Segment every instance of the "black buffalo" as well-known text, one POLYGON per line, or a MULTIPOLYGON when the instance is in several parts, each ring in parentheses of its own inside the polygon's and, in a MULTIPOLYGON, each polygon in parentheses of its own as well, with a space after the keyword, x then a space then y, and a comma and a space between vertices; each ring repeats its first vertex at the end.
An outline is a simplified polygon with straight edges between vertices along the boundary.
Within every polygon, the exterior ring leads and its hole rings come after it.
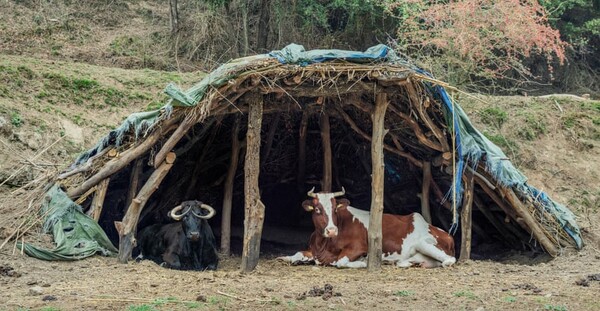
POLYGON ((139 242, 142 258, 148 258, 163 266, 175 269, 188 270, 216 270, 218 261, 215 238, 207 220, 214 216, 215 210, 211 207, 199 201, 185 201, 169 212, 169 216, 178 222, 167 224, 155 224, 141 230, 139 234, 139 242))

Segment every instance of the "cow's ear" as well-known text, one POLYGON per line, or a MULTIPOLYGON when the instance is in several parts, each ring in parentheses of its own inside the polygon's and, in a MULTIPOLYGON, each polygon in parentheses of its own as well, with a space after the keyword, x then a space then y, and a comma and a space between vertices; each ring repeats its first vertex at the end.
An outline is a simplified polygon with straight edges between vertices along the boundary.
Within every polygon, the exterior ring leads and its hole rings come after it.
POLYGON ((350 204, 349 200, 344 198, 342 198, 337 200, 337 204, 336 209, 345 208, 350 204))
POLYGON ((308 212, 312 212, 314 210, 314 206, 312 205, 312 201, 310 200, 305 200, 302 204, 303 208, 308 212))

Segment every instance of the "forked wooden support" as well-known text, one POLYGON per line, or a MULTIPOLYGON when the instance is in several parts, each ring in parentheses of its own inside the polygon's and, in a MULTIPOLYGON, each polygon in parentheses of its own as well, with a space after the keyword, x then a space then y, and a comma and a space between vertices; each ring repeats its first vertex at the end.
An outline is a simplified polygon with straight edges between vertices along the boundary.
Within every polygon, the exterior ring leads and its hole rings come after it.
POLYGON ((382 252, 382 226, 384 195, 384 137, 387 132, 384 127, 385 114, 389 102, 385 93, 380 93, 376 95, 375 108, 371 116, 373 125, 373 131, 371 145, 372 169, 372 195, 368 234, 368 247, 367 266, 369 272, 377 272, 381 270, 382 252))
POLYGON ((166 157, 171 163, 164 161, 152 174, 141 189, 137 195, 132 201, 122 221, 123 222, 115 222, 115 226, 119 234, 119 248, 118 261, 121 263, 126 263, 131 257, 132 250, 136 243, 135 235, 140 214, 151 195, 156 191, 171 168, 175 159, 175 153, 168 153, 170 154, 166 157))
POLYGON ((328 112, 324 111, 321 114, 320 122, 321 134, 323 153, 323 168, 322 187, 322 191, 327 192, 332 192, 332 152, 331 145, 330 124, 328 112))
POLYGON ((430 207, 429 200, 429 196, 431 185, 432 176, 431 171, 431 163, 427 161, 423 161, 423 171, 421 201, 421 213, 424 218, 427 222, 431 224, 432 220, 430 207))
POLYGON ((465 261, 470 259, 471 252, 472 236, 472 207, 474 191, 474 184, 473 175, 469 170, 465 170, 463 177, 464 191, 463 202, 460 213, 461 223, 461 245, 459 261, 465 261))
POLYGON ((224 188, 223 206, 221 216, 222 216, 221 227, 221 253, 226 256, 230 255, 231 227, 232 202, 233 198, 234 178, 238 165, 241 146, 240 141, 238 138, 240 123, 240 116, 236 114, 234 121, 231 137, 231 143, 232 147, 230 163, 226 177, 224 188))
POLYGON ((99 183, 96 189, 90 208, 87 212, 87 215, 94 219, 97 223, 99 219, 102 211, 105 198, 108 187, 111 178, 107 178, 99 183))
POLYGON ((264 219, 265 207, 260 198, 259 183, 260 161, 261 130, 263 114, 263 100, 261 94, 250 93, 247 98, 249 107, 248 122, 248 127, 246 137, 247 150, 246 150, 244 171, 245 175, 244 191, 245 199, 245 210, 244 235, 241 268, 242 272, 250 272, 257 266, 259 258, 261 237, 264 219))

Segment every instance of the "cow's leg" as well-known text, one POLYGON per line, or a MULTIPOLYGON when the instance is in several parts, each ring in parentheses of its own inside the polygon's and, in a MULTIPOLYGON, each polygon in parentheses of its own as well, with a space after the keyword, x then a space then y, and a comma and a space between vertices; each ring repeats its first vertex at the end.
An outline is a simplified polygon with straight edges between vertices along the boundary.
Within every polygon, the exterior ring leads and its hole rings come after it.
POLYGON ((301 251, 291 256, 286 256, 278 257, 275 259, 280 260, 294 264, 303 263, 309 263, 314 262, 314 258, 312 252, 309 250, 305 251, 301 251))
POLYGON ((422 241, 415 246, 416 250, 424 255, 428 256, 440 262, 443 267, 447 267, 452 265, 456 262, 456 258, 448 255, 443 251, 438 248, 434 245, 430 243, 424 242, 426 241, 422 241))
POLYGON ((169 268, 180 269, 181 269, 181 263, 178 255, 170 252, 165 252, 162 257, 162 258, 165 264, 166 263, 169 268))
POLYGON ((363 268, 367 267, 367 263, 363 260, 364 252, 358 252, 351 249, 345 249, 338 255, 338 259, 334 262, 330 264, 339 268, 363 268))

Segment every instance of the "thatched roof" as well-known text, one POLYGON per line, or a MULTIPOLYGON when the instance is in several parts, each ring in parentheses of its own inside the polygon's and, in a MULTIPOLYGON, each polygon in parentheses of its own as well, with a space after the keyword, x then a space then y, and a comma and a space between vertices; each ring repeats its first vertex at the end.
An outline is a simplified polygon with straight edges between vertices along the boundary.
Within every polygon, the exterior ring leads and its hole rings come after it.
MULTIPOLYGON (((259 94, 264 102, 263 117, 264 147, 262 151, 261 176, 263 183, 279 184, 295 180, 300 191, 311 183, 309 174, 319 175, 322 158, 314 163, 298 157, 298 134, 314 116, 327 116, 332 119, 331 136, 334 147, 337 179, 334 183, 354 190, 356 199, 369 195, 369 143, 371 139, 371 122, 369 116, 373 110, 376 94, 386 93, 390 104, 386 114, 384 147, 386 170, 386 210, 393 212, 407 212, 412 210, 397 207, 414 205, 421 190, 423 165, 432 166, 432 195, 426 200, 445 207, 438 211, 438 222, 448 221, 449 231, 454 232, 458 224, 465 184, 474 179, 474 203, 478 210, 477 218, 494 229, 495 235, 512 243, 520 242, 534 249, 539 248, 537 241, 553 256, 558 255, 564 247, 582 247, 579 230, 571 212, 528 183, 525 177, 499 148, 473 127, 465 113, 447 92, 447 85, 398 57, 386 46, 380 45, 363 52, 328 50, 304 51, 301 46, 291 45, 280 51, 234 60, 223 65, 187 91, 182 91, 172 84, 165 91, 173 98, 160 110, 133 114, 119 127, 112 131, 93 148, 81 155, 72 166, 54 181, 87 210, 98 184, 109 177, 111 185, 127 186, 141 160, 151 166, 142 169, 146 178, 160 166, 168 152, 174 151, 181 166, 177 171, 181 178, 167 178, 159 190, 164 197, 152 196, 154 202, 147 207, 142 218, 154 211, 158 214, 178 200, 186 199, 193 191, 177 191, 170 188, 202 184, 207 193, 213 191, 212 200, 219 202, 224 172, 230 164, 231 152, 230 138, 239 136, 238 131, 252 103, 248 98, 259 94), (203 174, 209 180, 197 181, 194 173, 203 174)), ((320 149, 320 139, 307 141, 309 157, 313 149, 320 149)), ((122 189, 108 185, 107 199, 122 189)), ((126 208, 130 202, 121 202, 126 208)))

